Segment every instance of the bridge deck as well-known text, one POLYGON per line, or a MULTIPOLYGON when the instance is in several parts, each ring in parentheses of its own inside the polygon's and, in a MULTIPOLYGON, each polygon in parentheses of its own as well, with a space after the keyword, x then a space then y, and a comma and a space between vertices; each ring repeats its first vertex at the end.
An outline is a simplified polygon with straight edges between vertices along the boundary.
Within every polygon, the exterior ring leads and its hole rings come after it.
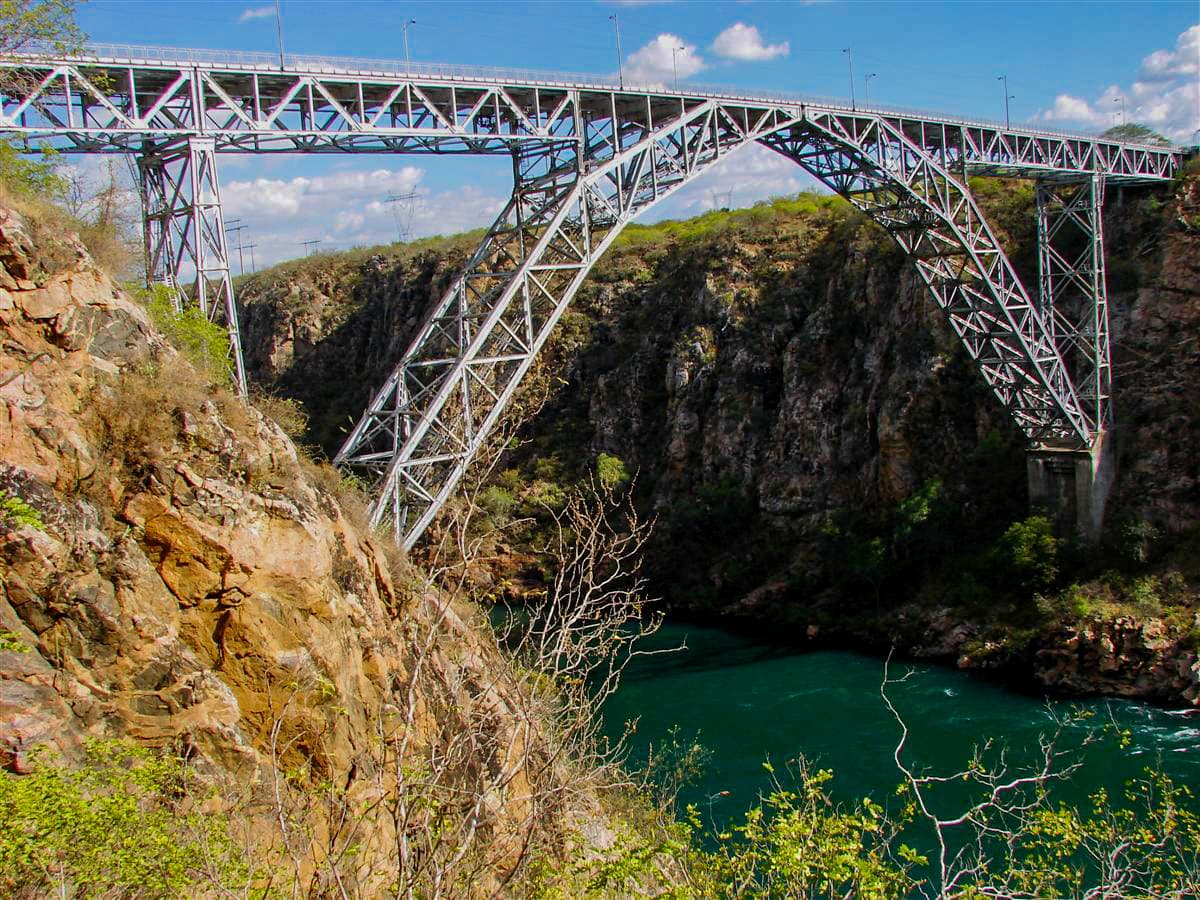
POLYGON ((603 76, 302 56, 279 57, 271 54, 94 44, 77 57, 31 54, 0 60, 0 68, 23 73, 0 93, 0 131, 67 152, 132 152, 202 134, 215 138, 217 152, 284 153, 344 152, 510 154, 516 145, 578 140, 582 130, 634 123, 647 130, 711 101, 748 132, 766 116, 837 115, 848 122, 884 118, 923 151, 954 157, 969 171, 1024 176, 1102 174, 1115 181, 1170 179, 1183 157, 1179 148, 1115 141, 1057 130, 876 105, 854 105, 839 99, 688 85, 680 92, 661 85, 621 85, 603 76))

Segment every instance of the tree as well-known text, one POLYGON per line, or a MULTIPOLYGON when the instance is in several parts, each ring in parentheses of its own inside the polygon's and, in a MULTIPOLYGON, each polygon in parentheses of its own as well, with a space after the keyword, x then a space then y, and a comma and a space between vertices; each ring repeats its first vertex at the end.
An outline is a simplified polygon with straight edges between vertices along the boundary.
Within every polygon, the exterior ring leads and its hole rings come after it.
POLYGON ((85 37, 74 21, 77 0, 0 0, 0 54, 5 55, 28 52, 47 47, 60 55, 79 51, 85 37))
POLYGON ((1131 122, 1112 127, 1101 133, 1100 137, 1115 140, 1167 146, 1172 143, 1162 135, 1139 123, 1131 122))

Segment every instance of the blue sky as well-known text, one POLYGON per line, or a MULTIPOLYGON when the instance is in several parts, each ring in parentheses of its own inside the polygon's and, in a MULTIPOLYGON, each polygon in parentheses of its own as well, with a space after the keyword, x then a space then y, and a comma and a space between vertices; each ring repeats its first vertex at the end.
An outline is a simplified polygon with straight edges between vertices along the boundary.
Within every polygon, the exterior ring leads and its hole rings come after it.
MULTIPOLYGON (((996 75, 1007 73, 1012 119, 1096 132, 1114 123, 1124 97, 1127 115, 1183 141, 1200 125, 1200 5, 1195 0, 1123 2, 714 2, 403 2, 374 0, 282 0, 284 41, 288 53, 403 58, 401 24, 414 18, 409 37, 413 60, 616 74, 617 54, 611 14, 619 17, 626 75, 670 83, 672 45, 687 48, 677 59, 681 81, 844 97, 850 91, 846 46, 853 47, 856 94, 882 103, 1003 119, 1003 89, 996 75)), ((451 160, 372 156, 348 158, 221 158, 221 175, 228 216, 242 218, 259 247, 259 264, 299 253, 298 240, 320 238, 322 249, 388 241, 397 231, 392 209, 378 202, 389 193, 415 188, 421 196, 411 216, 414 236, 487 224, 507 196, 512 170, 504 160, 484 158, 451 160)), ((272 0, 92 0, 80 8, 79 21, 92 40, 271 51, 277 47, 272 0)), ((657 217, 689 215, 731 198, 737 206, 807 185, 796 167, 766 151, 747 150, 654 210, 657 217)))

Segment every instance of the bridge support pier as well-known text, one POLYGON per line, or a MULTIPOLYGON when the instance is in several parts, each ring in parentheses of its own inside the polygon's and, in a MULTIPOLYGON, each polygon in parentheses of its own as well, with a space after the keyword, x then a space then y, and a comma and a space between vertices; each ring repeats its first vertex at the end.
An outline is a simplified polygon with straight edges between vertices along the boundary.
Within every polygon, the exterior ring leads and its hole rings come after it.
POLYGON ((152 148, 138 160, 139 169, 148 283, 171 286, 177 310, 193 301, 210 321, 222 321, 229 333, 229 366, 238 392, 245 396, 246 386, 238 320, 221 207, 214 139, 197 136, 179 144, 152 148), (194 289, 190 298, 183 287, 184 279, 194 279, 194 289))
POLYGON ((1096 544, 1101 536, 1106 502, 1115 478, 1115 449, 1110 431, 1102 431, 1096 435, 1092 449, 1041 445, 1028 451, 1026 459, 1030 506, 1033 511, 1044 514, 1052 520, 1060 533, 1075 533, 1086 543, 1096 544))

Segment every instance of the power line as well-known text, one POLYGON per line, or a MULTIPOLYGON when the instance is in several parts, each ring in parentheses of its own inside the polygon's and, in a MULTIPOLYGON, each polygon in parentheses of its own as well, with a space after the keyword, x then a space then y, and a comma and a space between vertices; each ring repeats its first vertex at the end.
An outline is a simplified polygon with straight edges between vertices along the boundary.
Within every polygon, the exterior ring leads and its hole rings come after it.
POLYGON ((416 191, 397 194, 391 194, 385 199, 384 203, 392 207, 396 222, 398 237, 398 242, 403 243, 409 239, 412 214, 414 205, 418 195, 416 191))

